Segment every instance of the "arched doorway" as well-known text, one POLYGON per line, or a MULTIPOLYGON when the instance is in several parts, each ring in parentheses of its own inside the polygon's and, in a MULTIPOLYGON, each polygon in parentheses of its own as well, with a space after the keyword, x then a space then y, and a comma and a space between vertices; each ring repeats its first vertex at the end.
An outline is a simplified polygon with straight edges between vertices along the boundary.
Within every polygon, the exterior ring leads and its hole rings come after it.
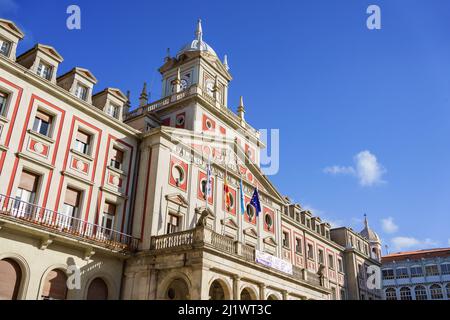
POLYGON ((189 300, 190 298, 189 290, 188 286, 184 280, 180 279, 174 279, 169 285, 167 289, 165 294, 165 298, 169 300, 189 300))
POLYGON ((0 261, 0 300, 17 300, 19 292, 22 278, 22 272, 20 267, 18 263, 11 259, 4 259, 0 261))
POLYGON ((210 287, 209 294, 210 300, 227 300, 226 293, 224 287, 220 282, 219 280, 214 280, 211 285, 210 287))
POLYGON ((274 294, 272 294, 268 296, 267 300, 278 300, 278 297, 274 294))
POLYGON ((64 271, 56 269, 49 272, 44 282, 43 289, 41 296, 42 299, 47 300, 66 300, 67 296, 67 277, 64 271))
POLYGON ((108 287, 106 283, 103 279, 99 278, 95 278, 90 284, 88 288, 87 299, 88 300, 107 300, 108 298, 108 287))
POLYGON ((244 288, 241 292, 240 296, 240 300, 256 300, 256 297, 252 290, 248 288, 244 288))

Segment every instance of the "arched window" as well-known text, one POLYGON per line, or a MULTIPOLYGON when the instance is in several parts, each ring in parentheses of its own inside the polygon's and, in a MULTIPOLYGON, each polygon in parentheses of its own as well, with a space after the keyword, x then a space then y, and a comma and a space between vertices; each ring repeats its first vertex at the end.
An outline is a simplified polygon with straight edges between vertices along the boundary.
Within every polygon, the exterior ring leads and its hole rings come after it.
POLYGON ((420 285, 415 287, 415 292, 416 300, 427 300, 428 298, 426 288, 423 286, 420 285))
POLYGON ((188 286, 184 280, 180 279, 176 279, 171 282, 166 291, 166 299, 171 300, 188 300, 190 299, 189 290, 188 286))
POLYGON ((90 284, 88 290, 87 296, 87 300, 107 300, 108 298, 108 289, 107 285, 103 279, 99 278, 95 278, 90 284))
POLYGON ((20 266, 14 260, 10 259, 0 260, 0 300, 17 300, 19 291, 22 278, 22 274, 20 266))
POLYGON ((386 300, 397 300, 397 297, 395 288, 387 288, 385 291, 386 300))
POLYGON ((411 291, 408 287, 402 287, 400 290, 400 300, 412 300, 411 291))
POLYGON ((437 284, 433 284, 430 288, 431 295, 431 299, 443 299, 443 294, 441 286, 437 284))
POLYGON ((45 300, 65 300, 67 297, 67 277, 64 271, 56 269, 49 272, 44 282, 43 291, 41 297, 45 300))
POLYGON ((446 286, 447 299, 449 299, 450 301, 450 284, 449 282, 446 286))
POLYGON ((225 300, 225 291, 222 285, 218 280, 214 280, 211 285, 210 287, 209 294, 210 300, 225 300))
POLYGON ((267 300, 278 300, 278 297, 274 294, 272 294, 268 296, 267 300))

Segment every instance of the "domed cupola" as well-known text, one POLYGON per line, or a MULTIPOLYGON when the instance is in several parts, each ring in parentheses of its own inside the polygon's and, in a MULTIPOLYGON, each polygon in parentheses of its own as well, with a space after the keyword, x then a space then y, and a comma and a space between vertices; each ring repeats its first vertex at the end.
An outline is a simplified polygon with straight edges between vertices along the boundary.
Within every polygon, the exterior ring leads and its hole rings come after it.
POLYGON ((371 258, 375 259, 376 260, 381 261, 381 241, 377 233, 370 228, 368 222, 367 215, 363 215, 365 216, 365 222, 364 220, 365 225, 364 229, 359 234, 369 240, 370 254, 371 258))
POLYGON ((183 53, 196 51, 205 52, 217 57, 217 55, 215 51, 204 41, 203 40, 203 36, 201 20, 199 19, 197 24, 197 28, 195 34, 196 38, 190 42, 184 45, 177 54, 177 58, 179 58, 183 53))
POLYGON ((369 227, 368 222, 367 215, 365 215, 365 219, 364 224, 365 222, 365 227, 360 233, 360 235, 366 238, 371 242, 377 243, 381 243, 380 239, 376 232, 375 232, 369 227))

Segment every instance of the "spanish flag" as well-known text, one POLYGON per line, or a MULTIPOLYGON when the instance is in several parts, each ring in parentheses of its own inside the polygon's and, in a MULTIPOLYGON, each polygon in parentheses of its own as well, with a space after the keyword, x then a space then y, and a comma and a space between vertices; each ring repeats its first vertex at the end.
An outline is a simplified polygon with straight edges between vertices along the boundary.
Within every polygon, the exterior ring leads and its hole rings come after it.
POLYGON ((224 187, 225 203, 226 209, 229 211, 231 207, 230 191, 228 186, 227 179, 227 175, 225 172, 224 183, 224 187))

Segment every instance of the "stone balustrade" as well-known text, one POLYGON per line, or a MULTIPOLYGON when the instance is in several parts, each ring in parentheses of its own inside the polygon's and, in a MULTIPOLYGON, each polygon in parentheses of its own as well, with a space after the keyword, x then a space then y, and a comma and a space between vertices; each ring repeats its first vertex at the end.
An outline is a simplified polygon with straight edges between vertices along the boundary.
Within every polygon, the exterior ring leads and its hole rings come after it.
MULTIPOLYGON (((226 236, 217 233, 206 227, 196 227, 195 229, 164 235, 152 237, 150 250, 156 253, 161 251, 178 249, 183 250, 192 250, 196 248, 203 248, 208 247, 219 251, 222 253, 232 255, 248 262, 256 264, 255 255, 255 249, 251 247, 226 236)), ((318 274, 306 270, 297 266, 293 265, 293 274, 284 274, 298 280, 316 286, 326 287, 326 278, 322 282, 318 274)), ((260 264, 257 265, 272 271, 281 272, 277 270, 260 264)))

